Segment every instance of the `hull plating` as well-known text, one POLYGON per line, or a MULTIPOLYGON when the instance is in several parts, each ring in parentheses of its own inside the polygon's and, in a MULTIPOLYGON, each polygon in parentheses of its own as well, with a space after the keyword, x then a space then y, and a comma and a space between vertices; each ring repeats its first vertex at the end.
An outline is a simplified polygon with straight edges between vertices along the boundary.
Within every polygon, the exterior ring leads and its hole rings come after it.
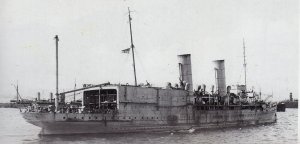
POLYGON ((207 111, 203 110, 197 111, 193 111, 192 116, 187 119, 174 118, 170 120, 170 117, 146 117, 121 117, 115 116, 108 114, 68 114, 40 113, 22 113, 24 118, 30 123, 37 126, 42 128, 41 134, 63 134, 86 133, 117 133, 149 131, 170 131, 187 130, 192 128, 196 129, 217 128, 228 127, 241 126, 256 125, 276 122, 276 116, 275 109, 267 111, 243 110, 223 110, 207 111))

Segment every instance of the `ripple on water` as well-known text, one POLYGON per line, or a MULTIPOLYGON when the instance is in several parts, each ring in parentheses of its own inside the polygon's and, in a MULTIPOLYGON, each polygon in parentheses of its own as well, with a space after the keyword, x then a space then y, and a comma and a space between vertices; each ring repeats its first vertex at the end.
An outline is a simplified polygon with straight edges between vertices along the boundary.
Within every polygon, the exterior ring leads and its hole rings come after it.
POLYGON ((226 144, 237 143, 243 143, 247 144, 260 143, 272 144, 281 143, 296 144, 298 134, 297 127, 297 122, 298 114, 297 110, 288 110, 285 112, 277 113, 278 120, 275 124, 237 128, 230 128, 210 130, 197 130, 193 133, 173 133, 173 136, 169 133, 140 133, 118 134, 103 134, 75 135, 38 136, 40 128, 27 123, 23 119, 20 115, 17 109, 0 109, 0 114, 2 117, 0 120, 1 129, 0 130, 0 137, 1 143, 62 143, 71 144, 81 143, 85 144, 94 143, 103 143, 107 144, 112 143, 121 144, 125 143, 136 144, 143 143, 158 144, 181 143, 188 143, 192 144, 205 143, 222 143, 226 144))

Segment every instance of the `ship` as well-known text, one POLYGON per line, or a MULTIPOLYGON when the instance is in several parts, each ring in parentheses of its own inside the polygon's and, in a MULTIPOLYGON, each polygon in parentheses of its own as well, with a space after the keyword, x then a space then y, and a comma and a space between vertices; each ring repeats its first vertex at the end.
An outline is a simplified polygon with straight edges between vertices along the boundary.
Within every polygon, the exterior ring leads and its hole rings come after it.
MULTIPOLYGON (((15 108, 26 108, 26 107, 34 105, 45 106, 53 105, 54 104, 53 93, 50 93, 50 96, 48 100, 42 99, 41 98, 41 93, 39 92, 37 93, 37 97, 33 100, 22 98, 19 92, 19 85, 17 84, 18 85, 13 85, 15 88, 16 92, 16 96, 13 100, 12 98, 9 103, 2 103, 1 102, 0 107, 15 108)), ((78 101, 77 103, 73 101, 70 103, 76 103, 78 106, 78 101)))
POLYGON ((294 99, 293 97, 293 93, 291 91, 289 96, 290 98, 286 100, 281 101, 278 103, 284 103, 286 108, 298 108, 298 99, 294 99))
POLYGON ((31 105, 33 101, 33 100, 26 99, 22 98, 19 92, 19 87, 18 82, 16 85, 12 84, 14 87, 16 91, 16 96, 13 100, 12 98, 9 103, 4 103, 0 104, 1 107, 12 108, 23 108, 31 105))
POLYGON ((285 103, 281 102, 277 104, 277 112, 285 112, 286 111, 286 107, 285 103))
MULTIPOLYGON (((83 87, 63 92, 58 92, 58 59, 56 55, 56 84, 55 105, 42 106, 35 104, 21 111, 22 116, 27 122, 32 124, 41 128, 40 134, 71 134, 94 133, 117 133, 140 132, 153 132, 170 131, 172 132, 185 130, 190 131, 214 128, 238 127, 271 123, 276 122, 276 104, 264 101, 258 98, 255 92, 247 90, 246 81, 246 75, 244 85, 227 86, 225 76, 225 60, 217 60, 213 61, 214 65, 216 85, 208 88, 203 84, 194 89, 193 84, 191 54, 184 54, 178 55, 179 79, 178 84, 167 83, 166 87, 154 87, 149 83, 141 85, 137 85, 134 56, 134 47, 132 39, 131 17, 129 8, 128 13, 130 29, 131 47, 121 51, 127 53, 131 51, 133 59, 133 65, 135 85, 123 84, 113 84, 109 83, 91 84, 84 85, 83 87), (66 95, 75 92, 82 92, 82 105, 75 107, 65 103, 66 95)), ((57 54, 59 37, 55 35, 56 49, 57 54)), ((243 67, 247 68, 245 62, 243 67)))

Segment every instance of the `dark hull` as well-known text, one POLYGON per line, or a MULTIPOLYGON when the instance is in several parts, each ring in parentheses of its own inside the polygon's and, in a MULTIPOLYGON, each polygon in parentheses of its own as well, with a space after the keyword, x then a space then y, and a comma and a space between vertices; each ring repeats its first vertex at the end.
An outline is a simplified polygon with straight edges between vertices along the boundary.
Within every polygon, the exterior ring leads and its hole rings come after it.
POLYGON ((187 119, 171 119, 171 121, 169 117, 156 118, 152 118, 136 119, 128 117, 118 117, 107 114, 68 114, 40 113, 22 113, 24 118, 30 123, 37 126, 42 128, 41 134, 52 134, 97 133, 116 133, 139 132, 144 131, 142 132, 155 131, 153 132, 162 131, 174 131, 194 129, 200 129, 217 128, 256 125, 276 122, 276 109, 272 108, 267 111, 249 110, 207 110, 193 111, 192 116, 187 119))
POLYGON ((286 108, 298 108, 298 102, 285 102, 286 108))
POLYGON ((285 103, 281 103, 277 104, 277 112, 285 112, 286 107, 285 103))

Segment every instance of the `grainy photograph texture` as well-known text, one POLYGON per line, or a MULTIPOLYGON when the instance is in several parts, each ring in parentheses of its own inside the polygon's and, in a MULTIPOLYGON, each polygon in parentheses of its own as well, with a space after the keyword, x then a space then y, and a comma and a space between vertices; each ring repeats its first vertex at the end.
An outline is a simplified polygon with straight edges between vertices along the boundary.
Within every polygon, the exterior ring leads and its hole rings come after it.
POLYGON ((216 144, 223 143, 259 144, 263 143, 294 144, 298 143, 299 47, 299 2, 295 0, 195 0, 188 1, 176 0, 109 0, 66 1, 60 0, 27 0, 1 0, 0 5, 0 138, 1 143, 121 143, 139 144, 208 143, 216 144))

